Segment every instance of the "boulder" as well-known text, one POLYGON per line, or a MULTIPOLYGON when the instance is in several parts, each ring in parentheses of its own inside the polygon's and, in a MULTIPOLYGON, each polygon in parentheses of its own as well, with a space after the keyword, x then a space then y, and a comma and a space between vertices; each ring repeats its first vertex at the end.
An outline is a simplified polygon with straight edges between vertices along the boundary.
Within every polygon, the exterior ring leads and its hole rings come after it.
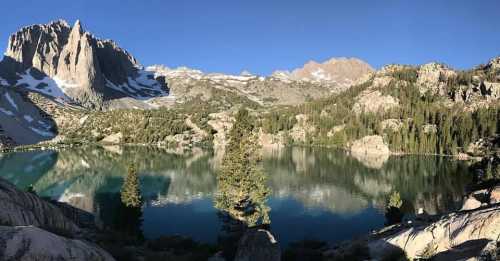
MULTIPOLYGON (((400 227, 396 228, 391 231, 385 231, 384 234, 372 240, 368 244, 370 251, 370 256, 375 259, 382 256, 390 250, 395 248, 404 250, 408 258, 413 259, 429 255, 442 257, 451 256, 460 252, 460 249, 466 248, 477 250, 473 253, 469 253, 469 257, 477 256, 481 255, 482 251, 486 244, 492 241, 497 241, 500 234, 500 206, 492 206, 492 207, 470 211, 459 212, 444 216, 437 221, 429 224, 418 225, 410 228, 400 227)), ((454 258, 446 260, 458 260, 454 258)))
POLYGON ((89 260, 96 261, 112 261, 114 258, 98 246, 83 240, 72 239, 68 239, 51 233, 36 227, 30 226, 20 226, 12 227, 0 226, 0 260, 36 261, 55 261, 64 260, 85 261, 89 260))
POLYGON ((278 243, 270 232, 264 229, 251 229, 245 232, 245 233, 239 241, 235 258, 234 261, 252 261, 256 260, 263 261, 277 261, 281 260, 281 252, 280 247, 278 243))
POLYGON ((361 155, 365 154, 380 155, 389 155, 390 151, 388 146, 383 140, 382 136, 376 135, 366 136, 360 139, 353 142, 350 148, 351 154, 361 155))
POLYGON ((18 189, 13 185, 2 179, 0 179, 0 204, 1 208, 0 215, 0 224, 12 226, 22 226, 31 225, 43 228, 50 231, 55 231, 60 233, 73 235, 80 232, 80 228, 57 207, 33 194, 28 192, 24 192, 18 189))
POLYGON ((123 137, 122 133, 120 132, 116 133, 114 133, 107 136, 101 141, 102 143, 111 144, 118 144, 122 141, 123 137))
POLYGON ((374 135, 372 136, 366 136, 361 139, 354 141, 350 147, 351 155, 359 161, 364 165, 370 168, 376 169, 380 169, 389 158, 390 152, 388 145, 384 141, 382 137, 378 135, 374 135))
POLYGON ((461 211, 462 210, 471 210, 476 209, 480 207, 482 203, 478 200, 475 198, 471 196, 472 197, 468 197, 463 204, 461 211))

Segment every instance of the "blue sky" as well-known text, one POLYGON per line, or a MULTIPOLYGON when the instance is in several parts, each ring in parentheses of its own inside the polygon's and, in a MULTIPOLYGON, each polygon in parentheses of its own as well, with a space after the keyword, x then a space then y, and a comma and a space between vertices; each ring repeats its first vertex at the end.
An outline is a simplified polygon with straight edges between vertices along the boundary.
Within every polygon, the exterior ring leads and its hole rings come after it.
POLYGON ((434 61, 440 61, 459 69, 468 68, 500 55, 500 1, 494 0, 473 1, 469 0, 429 1, 389 0, 385 1, 363 0, 338 1, 330 0, 209 0, 164 1, 160 0, 64 0, 28 0, 24 1, 3 1, 0 19, 0 40, 6 48, 8 36, 24 25, 43 23, 61 18, 71 23, 80 18, 85 28, 99 37, 112 39, 131 52, 143 65, 162 64, 172 67, 183 65, 211 72, 239 73, 243 70, 265 75, 277 69, 291 69, 299 67, 309 60, 323 61, 333 57, 359 57, 377 68, 390 63, 418 64, 434 61))

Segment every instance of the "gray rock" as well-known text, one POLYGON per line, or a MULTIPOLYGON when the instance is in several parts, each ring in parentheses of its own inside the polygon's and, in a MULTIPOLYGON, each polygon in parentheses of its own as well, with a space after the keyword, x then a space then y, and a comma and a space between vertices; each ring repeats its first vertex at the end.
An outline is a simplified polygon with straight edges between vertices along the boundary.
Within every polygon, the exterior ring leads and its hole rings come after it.
POLYGON ((93 244, 82 240, 68 239, 51 233, 36 227, 30 226, 12 227, 0 226, 0 260, 33 261, 41 261, 78 260, 85 261, 89 260, 98 261, 111 261, 115 259, 105 251, 93 244))
MULTIPOLYGON (((475 245, 481 242, 486 243, 490 241, 497 241, 500 233, 500 206, 493 206, 493 207, 464 212, 453 213, 445 216, 433 223, 418 225, 410 228, 400 227, 395 228, 394 231, 387 231, 379 237, 375 237, 368 245, 370 249, 370 255, 373 259, 377 259, 391 249, 398 248, 404 250, 408 258, 412 259, 421 257, 430 251, 436 256, 447 256, 452 249, 460 250, 460 247, 475 245)), ((481 255, 481 248, 472 254, 476 256, 481 255)), ((448 260, 458 260, 456 259, 445 259, 448 260)))
POLYGON ((281 252, 279 244, 275 239, 273 235, 269 231, 262 229, 250 229, 243 235, 238 244, 236 255, 234 261, 252 261, 256 260, 263 261, 277 261, 281 260, 281 252))
POLYGON ((12 226, 24 226, 31 225, 43 228, 47 230, 59 233, 73 235, 80 232, 80 228, 70 219, 64 215, 60 209, 52 204, 41 199, 32 193, 24 192, 18 189, 13 185, 2 179, 0 179, 0 204, 1 208, 0 215, 0 224, 12 226))

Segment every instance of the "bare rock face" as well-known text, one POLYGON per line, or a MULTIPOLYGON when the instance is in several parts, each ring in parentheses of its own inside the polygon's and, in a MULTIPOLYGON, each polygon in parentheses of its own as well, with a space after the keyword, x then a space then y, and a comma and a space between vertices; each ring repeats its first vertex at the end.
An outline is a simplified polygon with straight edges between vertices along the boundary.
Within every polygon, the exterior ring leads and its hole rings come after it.
POLYGON ((135 58, 109 40, 100 40, 84 30, 79 20, 71 27, 64 21, 58 21, 43 25, 34 25, 23 28, 18 32, 12 35, 9 40, 7 51, 0 67, 4 68, 2 74, 12 85, 22 87, 64 100, 67 97, 89 108, 101 108, 107 101, 127 97, 138 99, 145 99, 168 95, 168 90, 165 79, 155 78, 154 74, 144 71, 135 58))
POLYGON ((419 85, 419 90, 422 94, 428 92, 435 94, 446 95, 446 79, 456 76, 456 72, 442 64, 434 63, 430 63, 421 66, 418 72, 417 84, 419 85))
POLYGON ((311 61, 305 64, 303 68, 296 69, 290 74, 291 78, 298 80, 316 81, 320 82, 324 81, 335 82, 341 85, 347 86, 351 85, 360 78, 365 75, 374 71, 374 69, 368 64, 360 59, 352 58, 333 58, 323 63, 318 63, 314 61, 311 61))
POLYGON ((22 226, 12 227, 0 226, 0 260, 38 261, 77 260, 85 261, 89 260, 102 261, 111 261, 115 259, 106 252, 94 244, 82 240, 68 239, 51 233, 36 227, 30 226, 22 226))
POLYGON ((371 112, 374 113, 386 111, 390 109, 398 107, 399 103, 398 99, 393 97, 389 95, 384 95, 378 90, 376 91, 370 91, 364 92, 357 97, 357 100, 353 107, 353 111, 358 114, 371 112))
POLYGON ((500 206, 496 205, 491 207, 477 210, 450 214, 433 223, 414 227, 406 228, 373 241, 369 243, 370 253, 372 258, 379 257, 392 249, 397 248, 404 250, 408 258, 412 259, 417 258, 428 258, 431 253, 434 258, 442 257, 442 260, 466 260, 459 256, 464 253, 464 250, 475 250, 475 253, 466 253, 468 258, 480 255, 489 242, 496 242, 500 233, 500 206))
POLYGON ((62 232, 70 234, 78 233, 80 229, 74 222, 65 216, 59 208, 37 197, 36 195, 18 190, 15 186, 0 178, 0 204, 1 208, 0 215, 0 224, 15 226, 22 226, 31 225, 43 228, 48 230, 62 232))
POLYGON ((19 71, 32 67, 36 68, 50 76, 55 76, 61 51, 67 42, 70 31, 69 25, 64 20, 60 20, 44 25, 34 25, 22 28, 21 30, 10 36, 7 49, 5 56, 10 58, 19 63, 12 65, 19 71))
POLYGON ((236 255, 234 261, 251 261, 255 260, 266 261, 277 261, 281 260, 281 252, 279 244, 274 237, 269 231, 262 229, 250 229, 243 235, 238 244, 236 255))
POLYGON ((386 155, 390 154, 390 151, 387 145, 384 141, 382 137, 382 136, 376 135, 374 135, 370 136, 366 136, 358 140, 354 141, 350 148, 352 154, 367 154, 382 155, 386 155))

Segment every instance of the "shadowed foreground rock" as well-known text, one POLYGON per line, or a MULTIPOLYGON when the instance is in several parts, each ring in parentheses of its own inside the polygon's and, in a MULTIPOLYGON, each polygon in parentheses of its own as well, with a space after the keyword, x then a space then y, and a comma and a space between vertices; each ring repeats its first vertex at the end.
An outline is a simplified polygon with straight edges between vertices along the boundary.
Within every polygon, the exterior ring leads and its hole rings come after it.
POLYGON ((0 260, 33 261, 31 260, 42 261, 62 260, 85 261, 89 260, 96 261, 110 261, 114 260, 109 254, 95 245, 85 241, 61 237, 33 226, 15 227, 10 227, 0 226, 0 260))
POLYGON ((80 228, 70 219, 66 217, 60 209, 47 201, 41 199, 34 194, 21 191, 13 185, 0 178, 0 224, 12 226, 26 226, 31 225, 43 228, 51 231, 55 231, 72 235, 79 232, 80 228))
POLYGON ((85 231, 76 224, 84 224, 81 219, 82 212, 65 205, 56 205, 41 199, 35 194, 19 190, 13 185, 0 178, 0 260, 39 261, 80 260, 93 260, 97 261, 114 260, 108 253, 96 245, 77 237, 82 237, 85 231))
POLYGON ((404 250, 409 258, 413 258, 424 257, 428 255, 434 256, 439 254, 443 259, 445 254, 451 256, 455 256, 460 252, 465 254, 464 248, 467 244, 467 249, 476 249, 476 253, 468 253, 468 256, 459 257, 464 258, 476 257, 481 254, 486 246, 500 239, 500 205, 496 205, 491 207, 472 211, 467 211, 450 214, 433 223, 394 231, 396 232, 387 231, 388 235, 382 235, 382 238, 373 241, 368 244, 372 258, 380 256, 396 247, 404 250), (475 246, 474 243, 482 244, 478 247, 475 246))
POLYGON ((281 252, 280 247, 278 243, 275 239, 273 235, 268 231, 263 229, 249 229, 243 236, 238 243, 238 247, 234 261, 250 261, 254 260, 265 261, 277 261, 281 260, 281 252))

